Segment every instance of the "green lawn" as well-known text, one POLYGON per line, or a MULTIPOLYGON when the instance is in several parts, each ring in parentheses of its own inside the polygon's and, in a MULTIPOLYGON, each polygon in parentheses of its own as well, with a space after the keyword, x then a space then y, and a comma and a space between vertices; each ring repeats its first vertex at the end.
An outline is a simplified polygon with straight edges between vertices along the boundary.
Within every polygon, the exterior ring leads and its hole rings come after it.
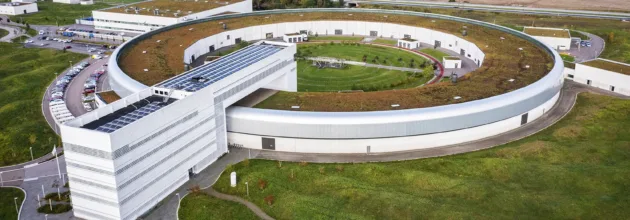
POLYGON ((428 48, 424 48, 426 49, 422 49, 419 51, 429 55, 430 56, 434 57, 436 59, 440 62, 442 62, 444 56, 450 56, 450 55, 444 52, 434 49, 428 48))
POLYGON ((0 29, 0 38, 1 38, 9 34, 10 33, 6 30, 2 29, 0 29))
POLYGON ((28 39, 30 38, 25 36, 19 36, 21 37, 13 38, 11 41, 14 43, 23 43, 28 39))
POLYGON ((423 68, 421 67, 417 66, 429 61, 425 58, 412 52, 387 47, 362 44, 347 44, 337 43, 333 44, 324 43, 320 44, 303 44, 298 47, 299 53, 306 57, 316 57, 320 56, 325 57, 331 57, 343 59, 351 61, 365 62, 374 64, 403 67, 409 67, 412 62, 415 68, 423 68))
POLYGON ((74 5, 40 1, 42 2, 37 2, 39 10, 39 12, 31 14, 14 16, 10 17, 12 21, 18 21, 21 17, 26 22, 32 25, 34 24, 43 25, 57 25, 66 25, 75 23, 75 19, 91 16, 91 11, 112 6, 108 4, 99 2, 92 5, 74 5))
POLYGON ((407 72, 375 68, 368 68, 360 66, 348 65, 343 69, 327 68, 320 69, 312 65, 312 61, 298 61, 298 91, 320 92, 325 91, 358 90, 370 91, 407 88, 416 87, 423 84, 431 79, 432 75, 424 75, 420 72, 416 73, 418 77, 413 77, 411 72, 407 72))
POLYGON ((23 48, 21 44, 0 43, 0 65, 0 166, 15 164, 30 160, 29 146, 33 148, 35 158, 50 152, 54 144, 58 143, 57 137, 47 123, 42 115, 41 103, 45 88, 53 81, 55 72, 63 72, 68 66, 70 60, 76 63, 88 56, 69 52, 65 53, 56 50, 33 48, 23 48))
POLYGON ((316 36, 318 37, 313 36, 309 36, 309 41, 340 41, 357 42, 362 40, 364 38, 362 37, 341 36, 337 36, 331 35, 333 36, 316 36))
POLYGON ((561 58, 565 61, 570 62, 575 62, 575 57, 570 55, 562 54, 560 54, 561 58))
MULTIPOLYGON (((327 164, 295 163, 260 160, 245 161, 227 168, 213 187, 218 191, 242 197, 256 204, 275 219, 626 219, 630 214, 630 129, 630 101, 591 94, 581 94, 574 109, 561 121, 537 134, 512 143, 481 151, 457 155, 400 162, 349 164, 327 164), (235 170, 239 176, 239 185, 235 188, 230 187, 229 174, 235 170), (251 182, 249 189, 250 196, 246 197, 245 181, 251 182), (273 202, 270 206, 263 198, 273 196, 273 202)), ((183 202, 189 206, 200 207, 203 197, 186 197, 183 202)), ((207 214, 220 212, 227 208, 218 206, 207 206, 204 210, 207 214)))
POLYGON ((372 43, 383 44, 396 46, 398 41, 395 39, 382 39, 378 38, 380 39, 376 39, 371 42, 372 43))
POLYGON ((18 209, 20 209, 23 200, 25 196, 23 191, 19 189, 13 188, 0 188, 0 219, 5 220, 17 220, 18 214, 16 210, 14 198, 18 197, 17 201, 18 209))
POLYGON ((192 193, 186 196, 181 202, 179 212, 178 210, 179 219, 186 220, 214 220, 237 219, 241 220, 246 219, 258 219, 254 213, 245 206, 235 202, 221 200, 200 192, 198 193, 192 193), (209 209, 217 210, 210 213, 206 211, 209 209))

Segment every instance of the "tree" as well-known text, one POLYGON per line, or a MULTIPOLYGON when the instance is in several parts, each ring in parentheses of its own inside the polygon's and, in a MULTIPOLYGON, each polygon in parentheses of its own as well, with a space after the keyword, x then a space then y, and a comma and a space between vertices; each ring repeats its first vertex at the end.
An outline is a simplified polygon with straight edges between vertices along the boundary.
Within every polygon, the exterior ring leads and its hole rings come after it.
POLYGON ((433 74, 434 73, 433 66, 429 66, 431 65, 427 66, 423 69, 422 74, 425 75, 429 76, 433 74))
POLYGON ((338 0, 338 7, 344 7, 345 5, 345 4, 344 0, 338 0))

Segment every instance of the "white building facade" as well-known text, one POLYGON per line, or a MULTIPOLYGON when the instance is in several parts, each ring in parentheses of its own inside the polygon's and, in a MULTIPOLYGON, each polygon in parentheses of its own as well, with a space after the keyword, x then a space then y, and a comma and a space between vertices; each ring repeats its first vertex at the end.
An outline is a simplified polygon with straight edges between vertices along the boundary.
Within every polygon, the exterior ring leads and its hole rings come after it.
POLYGON ((79 117, 61 126, 61 135, 63 139, 74 213, 76 217, 87 219, 136 219, 187 181, 193 175, 201 171, 222 155, 228 152, 225 119, 225 108, 258 89, 269 84, 275 84, 277 89, 297 91, 296 62, 292 59, 296 51, 295 44, 268 42, 259 42, 243 49, 192 70, 79 117), (279 81, 284 82, 285 88, 277 87, 279 81))
POLYGON ((443 56, 443 64, 444 68, 448 69, 457 68, 461 68, 462 66, 462 60, 458 57, 449 56, 445 56, 444 58, 443 56))
POLYGON ((412 50, 420 47, 420 41, 414 39, 404 38, 403 39, 399 39, 397 42, 397 46, 403 48, 409 49, 412 50))
POLYGON ((184 15, 182 14, 176 17, 174 16, 173 11, 163 16, 135 14, 134 10, 127 13, 111 12, 103 10, 98 10, 92 11, 95 29, 113 31, 120 31, 138 33, 143 33, 163 27, 191 20, 199 19, 215 15, 226 12, 243 13, 252 12, 252 0, 245 0, 243 1, 204 11, 197 13, 184 15))
POLYGON ((53 0, 54 3, 69 4, 80 4, 81 2, 81 0, 53 0))
POLYGON ((554 31, 565 32, 568 34, 568 37, 562 37, 544 36, 540 36, 532 35, 532 37, 542 42, 547 44, 553 48, 559 51, 568 50, 570 50, 571 46, 572 39, 571 39, 569 30, 563 29, 554 28, 532 27, 525 27, 525 29, 537 29, 554 31))
POLYGON ((31 13, 38 12, 38 8, 36 3, 29 3, 15 2, 11 2, 9 3, 0 3, 0 14, 11 15, 18 15, 31 13))
MULTIPOLYGON (((588 85, 610 91, 618 93, 624 95, 630 96, 630 75, 625 74, 608 70, 577 63, 575 67, 575 71, 567 73, 567 78, 571 79, 576 82, 588 85)), ((604 61, 619 65, 623 65, 629 67, 630 69, 630 65, 623 63, 609 60, 599 59, 604 61)))

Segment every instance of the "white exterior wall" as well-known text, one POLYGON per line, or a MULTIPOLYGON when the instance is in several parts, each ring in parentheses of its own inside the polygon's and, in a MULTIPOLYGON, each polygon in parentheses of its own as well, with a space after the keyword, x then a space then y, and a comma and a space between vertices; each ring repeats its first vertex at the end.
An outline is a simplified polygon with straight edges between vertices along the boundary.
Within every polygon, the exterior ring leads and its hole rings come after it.
MULTIPOLYGON (((109 12, 96 10, 92 12, 94 19, 94 25, 96 29, 115 31, 125 31, 129 32, 142 33, 157 29, 166 26, 190 20, 193 20, 210 16, 226 12, 231 12, 244 13, 252 11, 252 4, 250 0, 240 2, 221 7, 216 8, 201 12, 183 16, 175 17, 144 15, 136 14, 132 10, 128 13, 109 12)), ((166 16, 173 16, 172 11, 166 16)))
POLYGON ((80 0, 53 0, 54 3, 72 4, 79 4, 80 2, 80 0))
POLYGON ((209 52, 209 47, 213 46, 217 49, 235 44, 234 39, 239 38, 246 41, 265 39, 267 33, 272 33, 274 37, 285 36, 283 34, 299 32, 303 30, 309 31, 313 34, 324 35, 334 35, 336 29, 341 29, 344 35, 360 35, 369 36, 370 31, 377 31, 379 35, 397 38, 403 38, 406 34, 422 43, 433 45, 436 40, 441 42, 442 47, 460 54, 460 49, 465 50, 467 57, 472 60, 482 65, 485 55, 476 45, 456 36, 424 28, 387 23, 355 21, 305 21, 303 22, 292 22, 255 26, 226 31, 200 40, 196 42, 185 50, 184 57, 184 63, 190 63, 192 56, 198 57, 209 52), (231 39, 226 39, 228 34, 231 39))
POLYGON ((444 68, 448 69, 451 68, 461 68, 462 64, 462 61, 458 59, 456 60, 449 59, 443 58, 443 64, 444 68))
POLYGON ((8 6, 5 4, 12 4, 10 3, 1 3, 0 8, 0 14, 13 15, 19 15, 27 13, 31 13, 38 12, 38 8, 36 3, 32 3, 20 5, 12 5, 8 6))
POLYGON ((626 75, 619 73, 583 65, 578 63, 575 70, 573 78, 568 77, 576 82, 584 84, 588 84, 588 80, 591 80, 590 85, 599 88, 606 90, 611 90, 611 86, 615 86, 614 92, 621 94, 630 96, 630 75, 626 75))
MULTIPOLYGON (((275 150, 280 151, 310 153, 367 153, 367 146, 370 146, 370 152, 374 153, 415 150, 445 146, 473 141, 497 135, 507 131, 515 129, 521 126, 522 114, 501 121, 467 129, 433 134, 390 138, 366 139, 316 139, 294 138, 262 136, 232 132, 228 132, 228 140, 231 145, 241 146, 246 148, 257 149, 262 149, 262 137, 271 138, 275 138, 275 150)), ((559 97, 559 93, 542 105, 527 112, 528 114, 528 123, 540 117, 545 112, 552 108, 559 97)))
POLYGON ((409 49, 415 49, 419 47, 420 47, 420 41, 413 41, 413 42, 400 39, 399 39, 397 43, 397 46, 409 49))
POLYGON ((34 3, 38 1, 36 0, 13 0, 10 2, 14 2, 29 3, 34 3))
POLYGON ((535 36, 531 36, 538 40, 542 42, 547 44, 553 48, 557 50, 569 50, 571 46, 571 38, 559 38, 549 37, 535 36))

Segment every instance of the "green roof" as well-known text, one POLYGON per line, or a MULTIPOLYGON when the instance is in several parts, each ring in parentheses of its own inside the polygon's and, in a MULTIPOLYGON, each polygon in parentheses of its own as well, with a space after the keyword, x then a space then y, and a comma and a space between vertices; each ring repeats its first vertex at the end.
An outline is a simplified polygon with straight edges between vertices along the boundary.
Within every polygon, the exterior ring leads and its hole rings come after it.
POLYGON ((524 32, 530 35, 535 36, 549 37, 564 38, 570 38, 570 34, 568 30, 560 29, 553 29, 539 28, 525 27, 524 32))
POLYGON ((443 57, 445 60, 462 60, 458 57, 452 56, 447 56, 443 57))

